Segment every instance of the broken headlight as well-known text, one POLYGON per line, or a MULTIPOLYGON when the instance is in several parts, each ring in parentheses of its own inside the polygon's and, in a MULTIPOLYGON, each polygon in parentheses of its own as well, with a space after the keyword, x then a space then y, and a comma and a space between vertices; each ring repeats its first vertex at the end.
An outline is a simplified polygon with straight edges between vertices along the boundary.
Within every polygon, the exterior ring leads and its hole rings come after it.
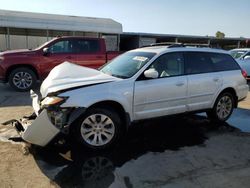
POLYGON ((47 97, 42 100, 40 104, 41 104, 41 109, 45 108, 47 111, 47 112, 52 124, 56 126, 56 127, 60 129, 64 129, 67 127, 68 115, 71 110, 70 108, 61 108, 60 105, 64 103, 67 99, 69 97, 65 97, 51 96, 52 97, 47 97))
POLYGON ((60 97, 54 96, 52 97, 48 97, 44 98, 41 102, 41 108, 47 108, 51 106, 55 106, 56 104, 56 106, 60 105, 66 101, 67 99, 67 97, 60 97))
POLYGON ((62 129, 66 127, 67 126, 69 111, 70 113, 70 109, 58 109, 56 110, 51 110, 53 111, 48 110, 47 112, 50 119, 53 125, 55 125, 57 128, 62 129))

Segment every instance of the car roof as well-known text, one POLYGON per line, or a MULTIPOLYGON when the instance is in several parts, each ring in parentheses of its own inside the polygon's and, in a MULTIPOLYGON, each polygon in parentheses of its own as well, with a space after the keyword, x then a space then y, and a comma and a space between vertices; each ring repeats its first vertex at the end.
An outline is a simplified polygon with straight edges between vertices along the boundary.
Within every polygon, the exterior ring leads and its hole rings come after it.
POLYGON ((169 52, 176 52, 180 51, 185 52, 185 51, 196 52, 206 52, 221 53, 228 54, 229 52, 224 50, 211 48, 205 47, 177 47, 159 46, 154 46, 150 47, 147 47, 139 48, 131 51, 149 52, 160 54, 160 53, 169 52))
POLYGON ((97 38, 85 36, 58 36, 52 39, 83 39, 98 40, 105 40, 102 38, 97 38))
POLYGON ((232 51, 250 51, 250 48, 239 48, 231 50, 232 51))

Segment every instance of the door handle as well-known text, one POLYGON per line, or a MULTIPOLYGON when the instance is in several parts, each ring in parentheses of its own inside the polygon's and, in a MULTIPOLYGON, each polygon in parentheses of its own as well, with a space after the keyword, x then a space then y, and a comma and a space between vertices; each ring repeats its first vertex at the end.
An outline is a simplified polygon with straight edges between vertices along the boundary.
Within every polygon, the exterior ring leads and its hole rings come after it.
POLYGON ((184 85, 184 82, 179 82, 175 84, 177 85, 175 86, 179 86, 179 87, 184 85))

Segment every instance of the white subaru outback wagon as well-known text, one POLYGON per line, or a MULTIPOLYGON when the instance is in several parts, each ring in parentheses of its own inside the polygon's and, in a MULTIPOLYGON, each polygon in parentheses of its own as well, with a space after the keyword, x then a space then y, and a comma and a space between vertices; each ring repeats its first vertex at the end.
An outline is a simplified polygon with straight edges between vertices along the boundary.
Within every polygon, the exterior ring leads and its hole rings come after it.
POLYGON ((232 113, 233 109, 237 107, 238 101, 244 99, 247 95, 249 88, 243 75, 243 72, 236 62, 226 51, 207 48, 187 47, 180 45, 173 45, 171 46, 157 46, 141 48, 124 53, 98 70, 91 69, 66 62, 54 68, 42 84, 40 88, 41 96, 31 92, 35 114, 21 121, 21 122, 15 120, 11 121, 20 133, 23 139, 31 143, 42 146, 46 145, 59 135, 67 135, 75 138, 84 145, 93 149, 101 149, 109 147, 117 143, 129 125, 133 122, 140 120, 182 113, 202 111, 206 112, 209 118, 219 121, 226 121, 232 113))

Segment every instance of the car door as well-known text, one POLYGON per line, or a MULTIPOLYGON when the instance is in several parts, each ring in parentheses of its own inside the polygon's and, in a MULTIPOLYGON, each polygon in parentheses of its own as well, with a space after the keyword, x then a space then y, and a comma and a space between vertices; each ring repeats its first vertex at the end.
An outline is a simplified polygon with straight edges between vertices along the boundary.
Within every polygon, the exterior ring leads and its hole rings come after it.
POLYGON ((77 64, 88 67, 96 69, 106 63, 106 52, 103 51, 103 49, 101 49, 100 40, 98 39, 80 39, 76 41, 75 42, 75 47, 77 50, 77 64))
POLYGON ((214 69, 213 64, 210 58, 209 53, 203 52, 186 52, 185 55, 185 72, 188 76, 187 75, 188 89, 188 101, 187 99, 188 110, 191 111, 203 109, 210 108, 215 94, 220 88, 223 82, 223 77, 221 72, 215 72, 214 69))
POLYGON ((42 62, 40 66, 43 71, 43 77, 46 77, 50 71, 52 69, 56 66, 66 61, 73 63, 76 63, 77 61, 77 54, 73 52, 73 43, 72 39, 62 39, 59 41, 57 41, 49 46, 46 54, 43 54, 43 58, 41 62, 42 62))
POLYGON ((187 89, 187 78, 184 74, 184 61, 182 53, 176 52, 178 53, 167 53, 161 56, 154 61, 147 69, 155 69, 159 74, 158 78, 153 79, 149 79, 145 78, 143 73, 135 82, 134 89, 134 119, 145 119, 153 117, 157 117, 162 116, 184 112, 186 111, 187 89))

